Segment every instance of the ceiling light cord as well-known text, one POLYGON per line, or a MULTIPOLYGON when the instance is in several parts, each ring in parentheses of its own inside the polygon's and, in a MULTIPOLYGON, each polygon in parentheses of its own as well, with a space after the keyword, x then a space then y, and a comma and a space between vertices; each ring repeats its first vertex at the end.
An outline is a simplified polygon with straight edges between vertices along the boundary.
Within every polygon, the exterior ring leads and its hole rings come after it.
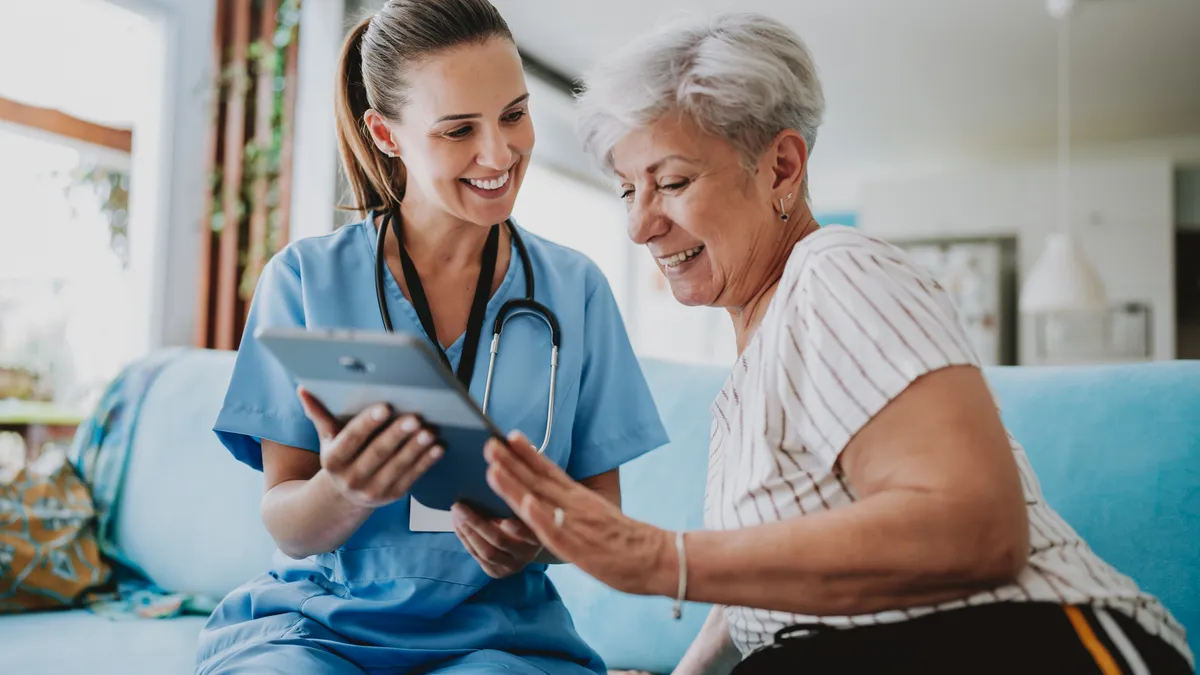
POLYGON ((1058 175, 1059 182, 1058 199, 1059 222, 1063 232, 1069 235, 1071 231, 1070 185, 1071 180, 1070 161, 1070 19, 1069 13, 1059 18, 1058 59, 1058 175))

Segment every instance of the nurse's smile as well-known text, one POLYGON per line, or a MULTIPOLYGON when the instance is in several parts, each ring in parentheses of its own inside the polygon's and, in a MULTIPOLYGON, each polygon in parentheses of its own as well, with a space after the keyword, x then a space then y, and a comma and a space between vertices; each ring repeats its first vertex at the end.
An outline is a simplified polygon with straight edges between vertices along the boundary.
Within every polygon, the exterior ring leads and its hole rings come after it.
POLYGON ((512 167, 497 176, 478 178, 463 178, 459 180, 476 195, 485 199, 497 199, 506 196, 511 190, 512 181, 510 180, 516 168, 516 163, 512 167))

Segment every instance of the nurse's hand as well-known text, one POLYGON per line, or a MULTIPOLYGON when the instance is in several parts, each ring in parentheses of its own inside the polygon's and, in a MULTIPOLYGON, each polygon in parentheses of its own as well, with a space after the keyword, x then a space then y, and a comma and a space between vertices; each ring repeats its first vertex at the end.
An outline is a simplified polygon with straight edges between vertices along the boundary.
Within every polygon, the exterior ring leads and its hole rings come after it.
POLYGON ((571 563, 603 583, 622 592, 644 594, 653 592, 649 573, 663 561, 673 559, 675 552, 672 536, 666 531, 625 516, 619 507, 597 492, 575 481, 555 464, 545 457, 519 432, 513 432, 505 442, 493 439, 485 447, 485 456, 489 463, 487 478, 490 486, 511 507, 545 547, 561 561, 571 563))
POLYGON ((322 468, 342 497, 355 506, 371 509, 383 507, 404 497, 413 483, 444 453, 434 432, 413 415, 395 415, 387 404, 379 404, 368 408, 343 425, 310 393, 300 388, 299 397, 306 414, 315 426, 321 441, 320 458, 322 468))
POLYGON ((516 574, 536 559, 543 550, 543 546, 531 530, 516 519, 489 519, 465 505, 457 504, 452 507, 452 516, 455 533, 466 548, 490 577, 499 579, 516 574))

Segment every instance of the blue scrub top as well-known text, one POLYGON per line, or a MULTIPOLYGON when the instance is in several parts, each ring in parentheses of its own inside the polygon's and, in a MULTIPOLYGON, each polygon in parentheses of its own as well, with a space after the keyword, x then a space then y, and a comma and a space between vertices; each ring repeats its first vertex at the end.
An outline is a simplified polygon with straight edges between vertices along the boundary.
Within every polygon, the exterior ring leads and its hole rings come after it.
MULTIPOLYGON (((364 669, 420 667, 481 652, 527 654, 550 672, 603 671, 603 662, 576 634, 569 616, 541 563, 503 580, 490 579, 452 533, 410 532, 408 498, 376 511, 339 550, 296 561, 277 552, 272 571, 229 594, 202 634, 199 661, 202 668, 272 644, 308 640, 364 669)), ((546 454, 577 480, 606 472, 668 441, 606 278, 587 256, 520 230, 534 270, 537 299, 556 313, 562 331, 553 430, 546 454)), ((376 234, 372 215, 328 235, 294 242, 271 259, 258 282, 227 394, 214 427, 218 437, 237 459, 261 471, 261 438, 317 452, 318 436, 300 406, 291 377, 252 337, 260 326, 383 330, 376 299, 374 266, 376 234)), ((517 316, 506 324, 495 368, 489 415, 504 432, 519 429, 536 443, 544 436, 548 398, 550 339, 545 323, 535 317, 517 316)), ((385 275, 387 303, 395 329, 426 337, 415 312, 390 272, 385 275)), ((506 300, 526 296, 520 257, 514 245, 509 268, 486 310, 485 332, 506 300)), ((491 340, 486 334, 480 341, 470 393, 482 400, 491 340)), ((445 351, 456 369, 464 345, 461 337, 445 351)))

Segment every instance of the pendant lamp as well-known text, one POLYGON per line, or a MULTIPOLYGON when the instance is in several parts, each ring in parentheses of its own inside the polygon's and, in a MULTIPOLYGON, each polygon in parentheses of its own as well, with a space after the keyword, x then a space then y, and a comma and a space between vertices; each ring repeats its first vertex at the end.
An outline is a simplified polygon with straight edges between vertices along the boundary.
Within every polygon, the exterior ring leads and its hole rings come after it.
POLYGON ((1023 313, 1048 315, 1061 314, 1099 314, 1108 310, 1104 284, 1077 240, 1072 236, 1070 222, 1070 171, 1069 70, 1070 18, 1075 8, 1076 0, 1047 0, 1047 9, 1059 22, 1058 51, 1058 228, 1046 238, 1042 254, 1028 274, 1020 293, 1019 308, 1023 313))

